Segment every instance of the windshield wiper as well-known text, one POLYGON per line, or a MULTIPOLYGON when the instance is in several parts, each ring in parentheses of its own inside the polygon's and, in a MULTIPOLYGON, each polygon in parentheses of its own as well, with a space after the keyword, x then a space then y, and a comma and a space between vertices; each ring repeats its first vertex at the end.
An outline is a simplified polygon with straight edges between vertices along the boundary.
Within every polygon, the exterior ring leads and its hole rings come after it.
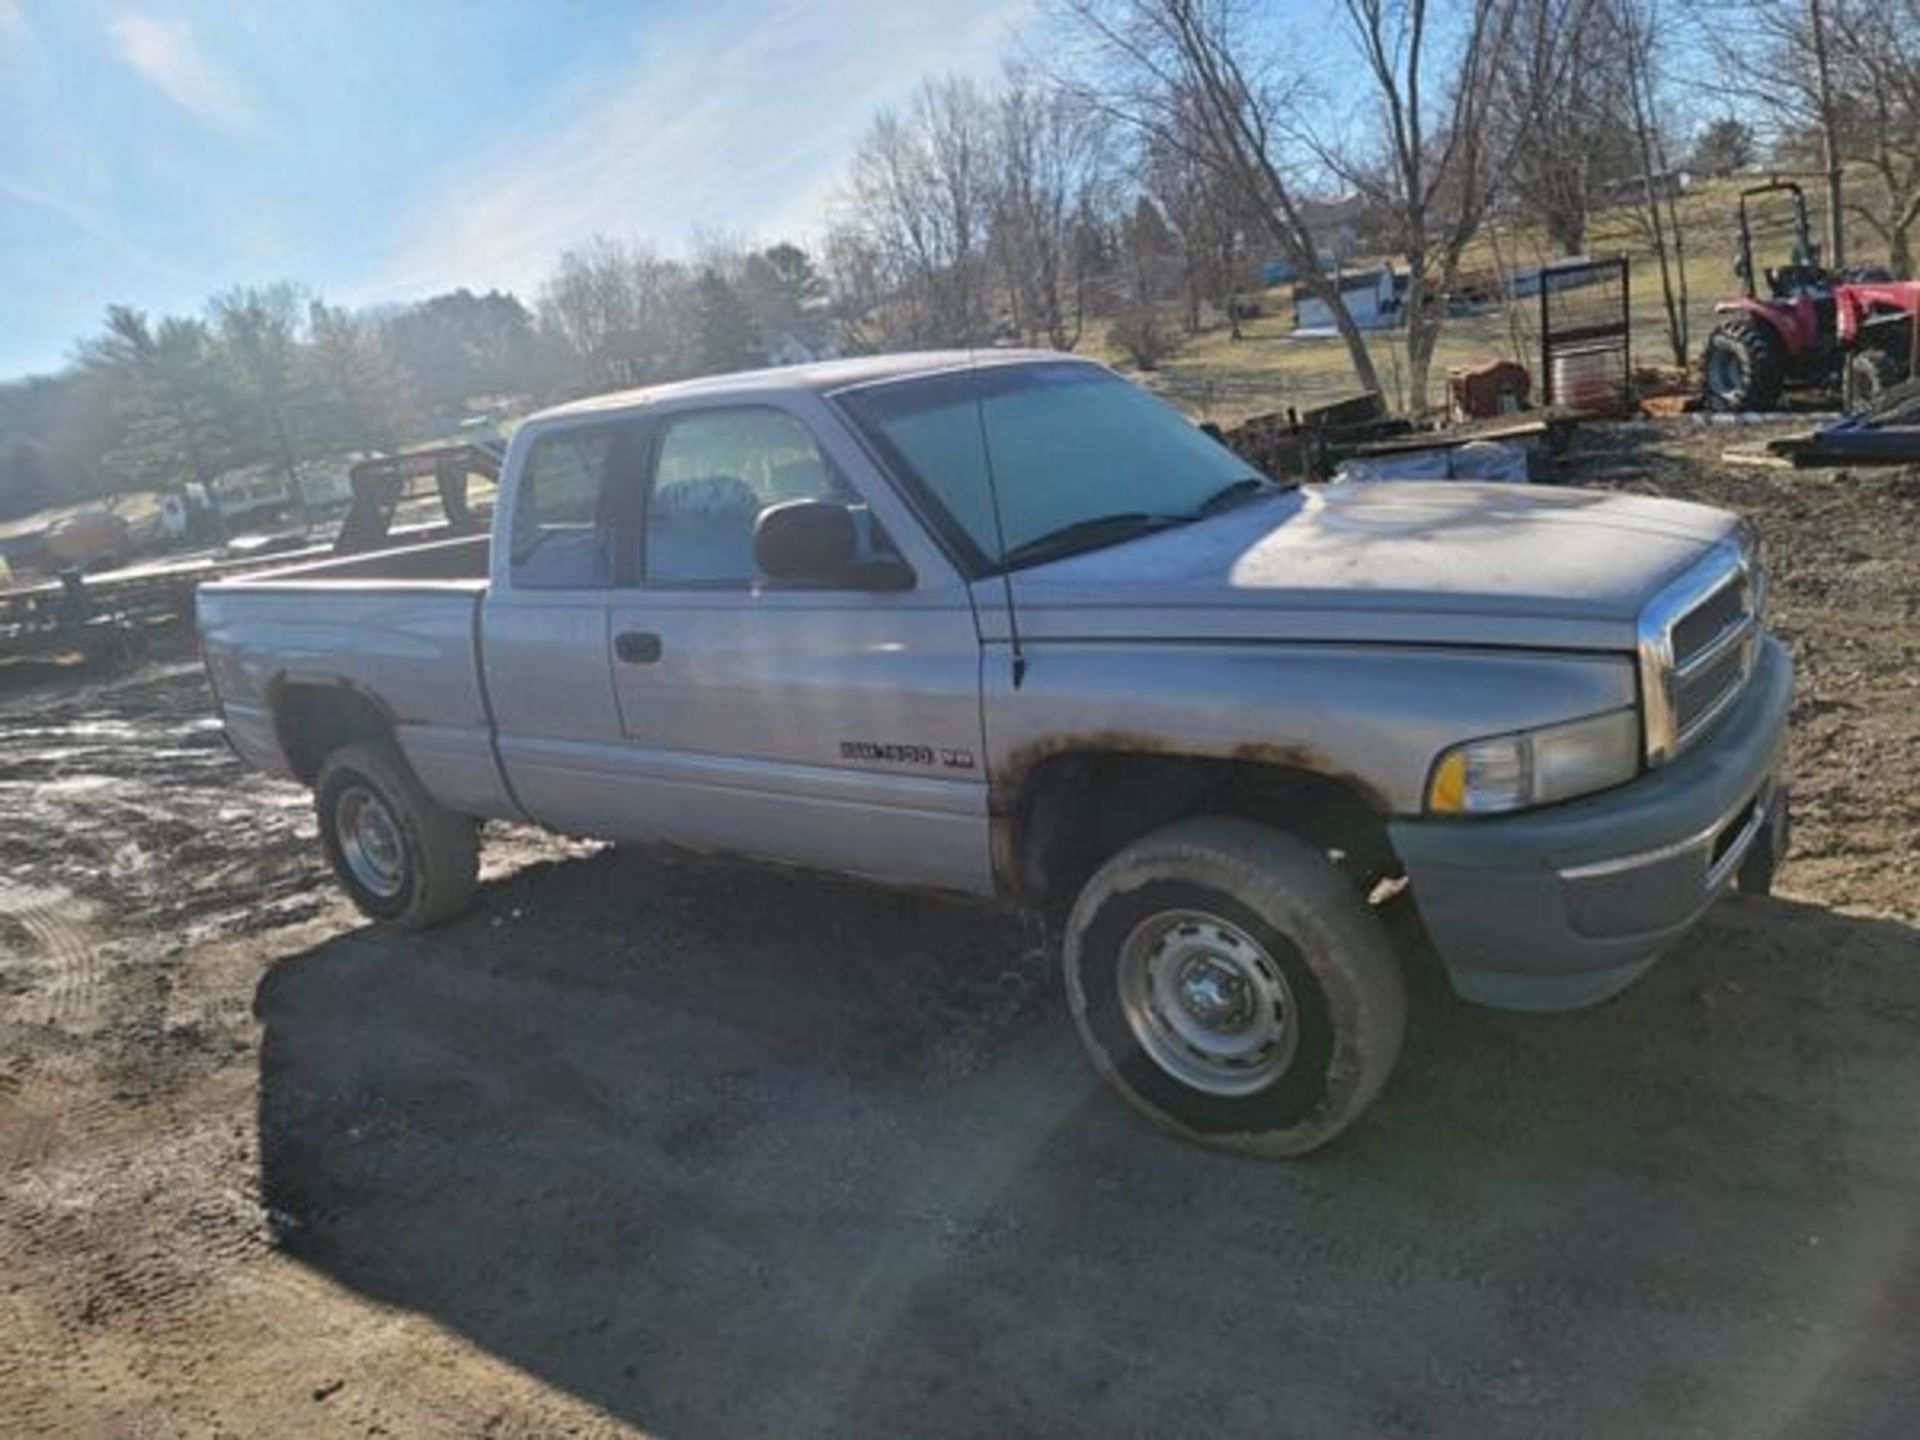
POLYGON ((1196 510, 1198 516, 1210 516, 1236 507, 1267 491, 1278 489, 1274 482, 1260 476, 1249 476, 1229 483, 1215 491, 1199 504, 1196 510))
POLYGON ((1197 515, 1156 514, 1144 512, 1120 512, 1081 519, 1043 533, 1009 549, 1002 558, 1007 567, 1059 558, 1193 521, 1197 515))

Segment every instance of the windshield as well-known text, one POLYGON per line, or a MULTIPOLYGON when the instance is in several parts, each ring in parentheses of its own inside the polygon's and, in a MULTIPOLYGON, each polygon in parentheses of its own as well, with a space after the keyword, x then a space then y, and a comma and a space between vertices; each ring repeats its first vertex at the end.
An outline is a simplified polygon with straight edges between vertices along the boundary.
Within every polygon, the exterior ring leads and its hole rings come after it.
POLYGON ((944 527, 982 570, 997 568, 994 557, 1004 554, 1012 567, 1123 540, 1151 529, 1198 518, 1228 489, 1257 478, 1246 462, 1163 403, 1103 368, 1080 361, 990 366, 861 388, 837 397, 843 408, 938 510, 944 527), (986 465, 989 456, 1002 513, 1002 530, 996 531, 986 465), (1070 537, 1063 548, 1046 545, 1050 537, 1070 537))

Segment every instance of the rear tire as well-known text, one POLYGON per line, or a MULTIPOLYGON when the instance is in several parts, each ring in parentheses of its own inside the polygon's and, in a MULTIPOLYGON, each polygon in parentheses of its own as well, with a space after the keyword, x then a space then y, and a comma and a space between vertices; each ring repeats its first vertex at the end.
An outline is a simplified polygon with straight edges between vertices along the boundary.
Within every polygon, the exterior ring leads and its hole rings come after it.
POLYGON ((1775 408, 1784 387, 1788 360, 1778 335, 1763 323, 1746 316, 1724 320, 1709 336, 1702 359, 1703 380, 1709 404, 1723 411, 1763 411, 1775 408))
POLYGON ((314 791, 322 845, 338 880, 358 908, 370 918, 409 930, 426 928, 462 914, 470 905, 478 879, 478 827, 474 820, 445 810, 427 794, 393 741, 384 739, 353 743, 334 752, 323 762, 314 791))
POLYGON ((1207 1146, 1269 1157, 1298 1156, 1324 1145, 1361 1116, 1384 1086, 1396 1063, 1405 1025, 1404 980, 1380 922, 1328 859, 1309 845, 1257 823, 1230 817, 1177 822, 1128 846, 1089 880, 1069 915, 1063 959, 1071 1011, 1093 1064, 1126 1101, 1161 1128, 1207 1146))

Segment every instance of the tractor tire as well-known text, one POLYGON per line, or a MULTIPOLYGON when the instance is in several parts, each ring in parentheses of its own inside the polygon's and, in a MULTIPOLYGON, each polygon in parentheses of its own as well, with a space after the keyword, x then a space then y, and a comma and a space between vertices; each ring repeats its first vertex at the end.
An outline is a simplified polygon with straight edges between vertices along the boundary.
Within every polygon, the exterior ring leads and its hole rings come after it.
POLYGON ((1776 406, 1785 383, 1788 359, 1778 335, 1764 324, 1747 316, 1726 320, 1710 334, 1703 354, 1702 369, 1707 402, 1711 408, 1722 411, 1766 411, 1776 406))
POLYGON ((1901 359, 1885 349, 1872 348, 1859 351, 1848 359, 1845 375, 1846 406, 1851 411, 1869 410, 1887 391, 1908 379, 1908 368, 1901 359))

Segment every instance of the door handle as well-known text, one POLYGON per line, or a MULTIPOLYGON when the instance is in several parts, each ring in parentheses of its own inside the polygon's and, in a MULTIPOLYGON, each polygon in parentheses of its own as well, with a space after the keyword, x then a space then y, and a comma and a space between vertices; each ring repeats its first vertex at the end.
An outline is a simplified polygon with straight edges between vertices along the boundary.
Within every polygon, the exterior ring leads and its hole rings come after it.
POLYGON ((615 652, 618 659, 625 663, 638 664, 650 664, 658 661, 663 653, 661 639, 658 634, 649 632, 621 632, 615 636, 615 652))

